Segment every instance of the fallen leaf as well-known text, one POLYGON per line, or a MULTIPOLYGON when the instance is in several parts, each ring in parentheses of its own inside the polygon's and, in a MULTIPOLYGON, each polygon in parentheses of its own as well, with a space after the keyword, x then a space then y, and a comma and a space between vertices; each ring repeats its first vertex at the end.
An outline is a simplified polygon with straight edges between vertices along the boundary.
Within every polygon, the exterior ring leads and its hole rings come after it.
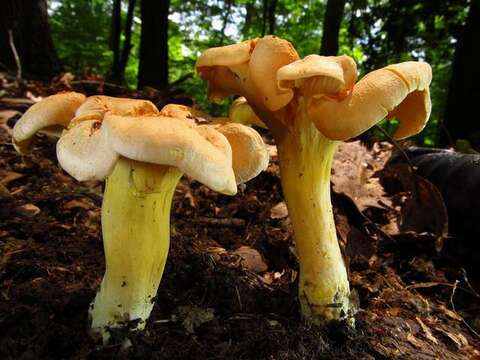
POLYGON ((448 217, 447 210, 442 195, 436 186, 426 179, 417 174, 412 173, 407 164, 398 164, 390 166, 383 171, 383 176, 387 178, 393 178, 400 181, 405 191, 411 194, 407 199, 401 210, 401 219, 399 225, 400 231, 405 232, 412 231, 416 233, 421 233, 426 232, 434 235, 436 239, 435 247, 437 251, 441 251, 444 243, 448 236, 448 217))
POLYGON ((445 330, 440 327, 435 327, 435 330, 442 334, 452 342, 457 348, 459 350, 469 345, 468 340, 460 333, 458 333, 454 334, 445 330))
POLYGON ((430 330, 425 324, 419 317, 416 317, 416 321, 418 322, 424 333, 426 338, 435 344, 438 345, 438 342, 436 338, 435 338, 430 330))
POLYGON ((280 202, 274 206, 270 209, 270 217, 273 219, 282 219, 288 216, 288 210, 286 205, 285 202, 280 202))
POLYGON ((12 181, 13 181, 22 177, 26 175, 15 172, 11 171, 3 170, 0 169, 0 183, 5 186, 12 181))
POLYGON ((37 215, 41 212, 40 208, 39 208, 33 204, 26 204, 16 207, 15 209, 18 214, 23 215, 28 217, 32 217, 37 215))
POLYGON ((364 211, 367 207, 387 208, 393 205, 391 202, 379 180, 375 175, 377 171, 383 168, 391 154, 391 145, 384 143, 375 144, 371 151, 361 144, 359 140, 354 142, 344 143, 340 144, 333 160, 332 167, 332 174, 331 179, 333 184, 333 188, 336 192, 345 194, 351 198, 356 204, 360 211, 364 211))
POLYGON ((258 273, 266 271, 268 267, 263 258, 261 254, 256 250, 247 246, 242 246, 233 252, 233 255, 238 255, 241 259, 241 265, 245 268, 251 271, 258 273))
POLYGON ((75 208, 82 208, 86 210, 88 210, 92 208, 92 204, 83 199, 78 200, 74 199, 69 201, 64 204, 64 208, 68 210, 75 208))
POLYGON ((195 328, 207 322, 214 320, 214 309, 210 308, 203 308, 193 305, 191 306, 187 305, 185 306, 178 306, 177 310, 183 326, 188 333, 192 334, 195 332, 195 328))

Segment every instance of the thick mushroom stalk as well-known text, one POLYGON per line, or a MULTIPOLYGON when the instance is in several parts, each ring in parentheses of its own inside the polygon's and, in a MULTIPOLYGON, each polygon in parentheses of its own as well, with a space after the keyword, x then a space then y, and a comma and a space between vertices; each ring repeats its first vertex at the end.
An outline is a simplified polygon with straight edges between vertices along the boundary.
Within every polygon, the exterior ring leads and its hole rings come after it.
POLYGON ((139 101, 115 99, 107 102, 113 104, 102 111, 98 104, 104 104, 102 97, 92 97, 91 106, 86 101, 71 121, 57 143, 57 157, 62 168, 79 181, 106 178, 106 187, 102 207, 102 230, 106 262, 106 271, 99 290, 90 310, 92 332, 101 335, 105 342, 109 337, 109 328, 126 326, 132 320, 134 329, 143 329, 153 307, 153 301, 160 283, 168 253, 170 237, 169 232, 171 202, 179 179, 185 174, 221 193, 235 195, 238 183, 247 181, 266 168, 268 161, 267 150, 260 136, 250 128, 239 124, 228 124, 200 125, 196 123, 193 109, 173 107, 176 116, 162 116, 172 110, 172 105, 161 113, 148 104, 147 111, 139 101))
POLYGON ((131 320, 137 320, 136 329, 143 329, 152 309, 168 255, 170 239, 170 210, 175 189, 183 173, 176 167, 155 165, 135 161, 121 157, 117 163, 113 172, 107 177, 102 210, 102 230, 105 253, 106 269, 100 288, 90 309, 91 328, 107 337, 106 328, 124 326, 131 320))
POLYGON ((299 296, 303 317, 316 324, 335 320, 344 319, 353 324, 354 307, 352 303, 347 269, 337 239, 330 197, 330 181, 331 165, 338 141, 356 136, 386 117, 396 117, 401 121, 396 137, 404 137, 415 134, 422 130, 430 114, 429 86, 431 79, 431 70, 428 64, 415 62, 396 64, 370 73, 357 83, 357 72, 355 62, 347 56, 327 57, 312 55, 299 59, 290 43, 276 37, 269 36, 248 41, 241 44, 209 49, 202 54, 195 65, 201 77, 209 82, 209 95, 213 100, 230 95, 239 95, 245 97, 248 105, 242 99, 234 103, 230 111, 230 120, 245 123, 259 124, 259 120, 270 128, 278 148, 282 187, 293 227, 300 267, 299 296), (249 105, 255 116, 245 108, 249 105))

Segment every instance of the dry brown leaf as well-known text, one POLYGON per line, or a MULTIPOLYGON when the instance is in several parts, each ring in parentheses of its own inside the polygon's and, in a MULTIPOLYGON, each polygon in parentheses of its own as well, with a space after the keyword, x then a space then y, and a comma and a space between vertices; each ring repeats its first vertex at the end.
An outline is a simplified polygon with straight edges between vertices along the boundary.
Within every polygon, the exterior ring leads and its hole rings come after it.
POLYGON ((13 181, 22 177, 26 175, 22 174, 16 172, 0 169, 0 183, 5 186, 12 181, 13 181))
POLYGON ((214 320, 214 309, 210 308, 202 308, 194 305, 190 306, 186 305, 184 306, 178 306, 177 310, 183 326, 188 333, 193 334, 196 328, 204 323, 214 320))
POLYGON ((447 338, 451 340, 451 341, 459 350, 469 345, 468 340, 460 333, 458 333, 454 334, 445 330, 440 327, 435 327, 435 330, 442 334, 447 338))
POLYGON ((360 141, 340 144, 334 158, 332 166, 332 179, 333 187, 336 192, 343 193, 350 197, 356 204, 358 208, 362 211, 369 207, 374 207, 383 208, 392 206, 391 200, 387 196, 378 178, 373 176, 377 171, 383 168, 391 154, 391 146, 385 143, 377 143, 370 151, 360 143, 360 141))
POLYGON ((245 268, 251 271, 258 273, 268 270, 268 266, 263 259, 262 255, 255 249, 251 248, 247 246, 242 246, 233 252, 234 255, 241 257, 241 265, 245 268))
POLYGON ((445 240, 448 236, 448 217, 447 210, 442 195, 436 186, 424 178, 411 172, 407 164, 390 165, 383 173, 383 177, 396 179, 401 183, 403 187, 411 196, 407 197, 406 201, 401 210, 401 220, 399 225, 402 232, 406 232, 411 231, 419 234, 425 232, 432 234, 436 237, 436 242, 435 246, 437 251, 441 251, 445 240))
POLYGON ((288 210, 286 205, 285 202, 280 202, 278 203, 270 209, 270 217, 273 219, 282 219, 287 217, 288 215, 288 210))
POLYGON ((18 214, 23 215, 28 217, 32 217, 37 215, 41 212, 40 208, 39 208, 33 204, 26 204, 16 207, 15 209, 18 214))
POLYGON ((435 338, 430 330, 425 324, 419 317, 416 317, 416 321, 418 322, 424 333, 426 338, 435 344, 438 345, 438 340, 435 338))
POLYGON ((0 128, 3 128, 8 134, 12 134, 12 130, 8 125, 8 121, 12 118, 18 115, 21 115, 21 113, 17 111, 13 110, 0 110, 0 128))
POLYGON ((92 204, 89 202, 83 199, 78 200, 74 199, 69 201, 64 204, 64 208, 68 210, 75 208, 82 208, 86 210, 88 210, 92 208, 92 204))

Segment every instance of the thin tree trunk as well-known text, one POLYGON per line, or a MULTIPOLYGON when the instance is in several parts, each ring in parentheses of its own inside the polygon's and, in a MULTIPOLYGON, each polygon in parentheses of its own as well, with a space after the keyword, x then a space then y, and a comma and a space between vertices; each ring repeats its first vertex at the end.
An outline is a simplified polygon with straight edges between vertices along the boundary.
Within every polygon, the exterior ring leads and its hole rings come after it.
POLYGON ((170 0, 141 0, 141 12, 142 24, 140 48, 140 58, 138 78, 138 87, 150 86, 161 90, 168 88, 168 19, 170 0))
POLYGON ((129 0, 126 21, 124 30, 125 38, 123 45, 122 52, 120 59, 120 66, 122 77, 122 81, 124 76, 126 67, 128 63, 128 61, 132 46, 131 40, 132 36, 132 30, 134 13, 136 2, 136 0, 129 0))
POLYGON ((11 50, 9 38, 9 29, 13 36, 13 42, 17 51, 23 74, 28 77, 43 79, 48 79, 60 72, 62 68, 56 53, 50 31, 48 21, 47 4, 46 0, 4 0, 1 5, 0 18, 0 62, 9 69, 15 71, 17 67, 14 54, 11 50))
POLYGON ((224 44, 225 36, 225 31, 228 24, 228 20, 230 15, 231 10, 232 0, 225 0, 224 4, 226 6, 224 10, 223 21, 220 36, 219 46, 222 46, 224 44))
POLYGON ((268 33, 270 34, 274 34, 275 32, 275 23, 276 25, 275 18, 276 9, 278 1, 279 0, 271 0, 268 9, 268 13, 269 29, 268 33))
POLYGON ((328 56, 337 55, 339 48, 339 35, 340 27, 344 12, 345 4, 346 0, 328 0, 326 7, 323 24, 324 24, 320 50, 320 55, 324 55, 328 56))
POLYGON ((478 65, 478 59, 480 59, 480 47, 477 40, 480 39, 480 1, 474 0, 470 2, 470 7, 465 26, 463 28, 457 43, 452 68, 452 72, 446 106, 444 124, 444 128, 441 134, 441 142, 445 145, 457 139, 466 139, 479 149, 480 146, 480 131, 474 109, 480 102, 480 88, 477 86, 480 81, 480 68, 478 65))
POLYGON ((244 37, 245 38, 249 37, 252 23, 252 19, 255 11, 255 3, 254 1, 250 1, 245 5, 246 12, 242 33, 244 37))
POLYGON ((110 47, 113 53, 113 60, 111 72, 111 81, 119 83, 121 82, 120 57, 120 48, 121 26, 121 0, 113 0, 112 13, 111 29, 110 40, 110 47))
POLYGON ((266 32, 266 27, 268 15, 268 7, 269 1, 267 0, 263 0, 263 6, 262 10, 263 10, 262 22, 261 37, 265 36, 266 32))
MULTIPOLYGON (((129 0, 127 13, 124 30, 125 37, 122 48, 120 48, 121 22, 121 12, 117 13, 114 9, 114 17, 118 15, 118 21, 113 20, 113 23, 117 23, 117 25, 112 27, 112 35, 113 41, 119 41, 112 47, 114 54, 114 61, 112 69, 111 81, 118 84, 122 84, 125 79, 125 72, 132 46, 131 41, 134 12, 136 0, 129 0), (116 27, 116 26, 118 26, 118 31, 116 27)), ((115 0, 115 7, 117 2, 120 4, 120 0, 115 0)))

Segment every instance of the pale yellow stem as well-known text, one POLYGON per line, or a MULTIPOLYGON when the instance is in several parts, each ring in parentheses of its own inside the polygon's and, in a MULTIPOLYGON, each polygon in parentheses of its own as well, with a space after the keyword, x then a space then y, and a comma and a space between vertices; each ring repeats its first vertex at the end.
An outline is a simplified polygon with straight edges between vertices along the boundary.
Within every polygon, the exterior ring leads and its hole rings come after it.
POLYGON ((351 318, 350 293, 347 271, 337 239, 330 197, 330 178, 331 166, 337 143, 326 138, 316 129, 304 110, 304 103, 300 102, 297 113, 288 134, 276 135, 281 173, 282 186, 294 232, 300 265, 299 294, 303 315, 307 320, 318 323, 347 318, 351 318))
POLYGON ((112 174, 107 178, 102 210, 102 228, 106 262, 106 271, 100 288, 90 311, 92 322, 92 330, 101 334, 105 340, 108 336, 107 327, 123 327, 128 320, 138 320, 137 329, 142 329, 151 312, 168 254, 169 240, 170 209, 175 188, 182 174, 177 168, 137 162, 120 157, 112 174))

